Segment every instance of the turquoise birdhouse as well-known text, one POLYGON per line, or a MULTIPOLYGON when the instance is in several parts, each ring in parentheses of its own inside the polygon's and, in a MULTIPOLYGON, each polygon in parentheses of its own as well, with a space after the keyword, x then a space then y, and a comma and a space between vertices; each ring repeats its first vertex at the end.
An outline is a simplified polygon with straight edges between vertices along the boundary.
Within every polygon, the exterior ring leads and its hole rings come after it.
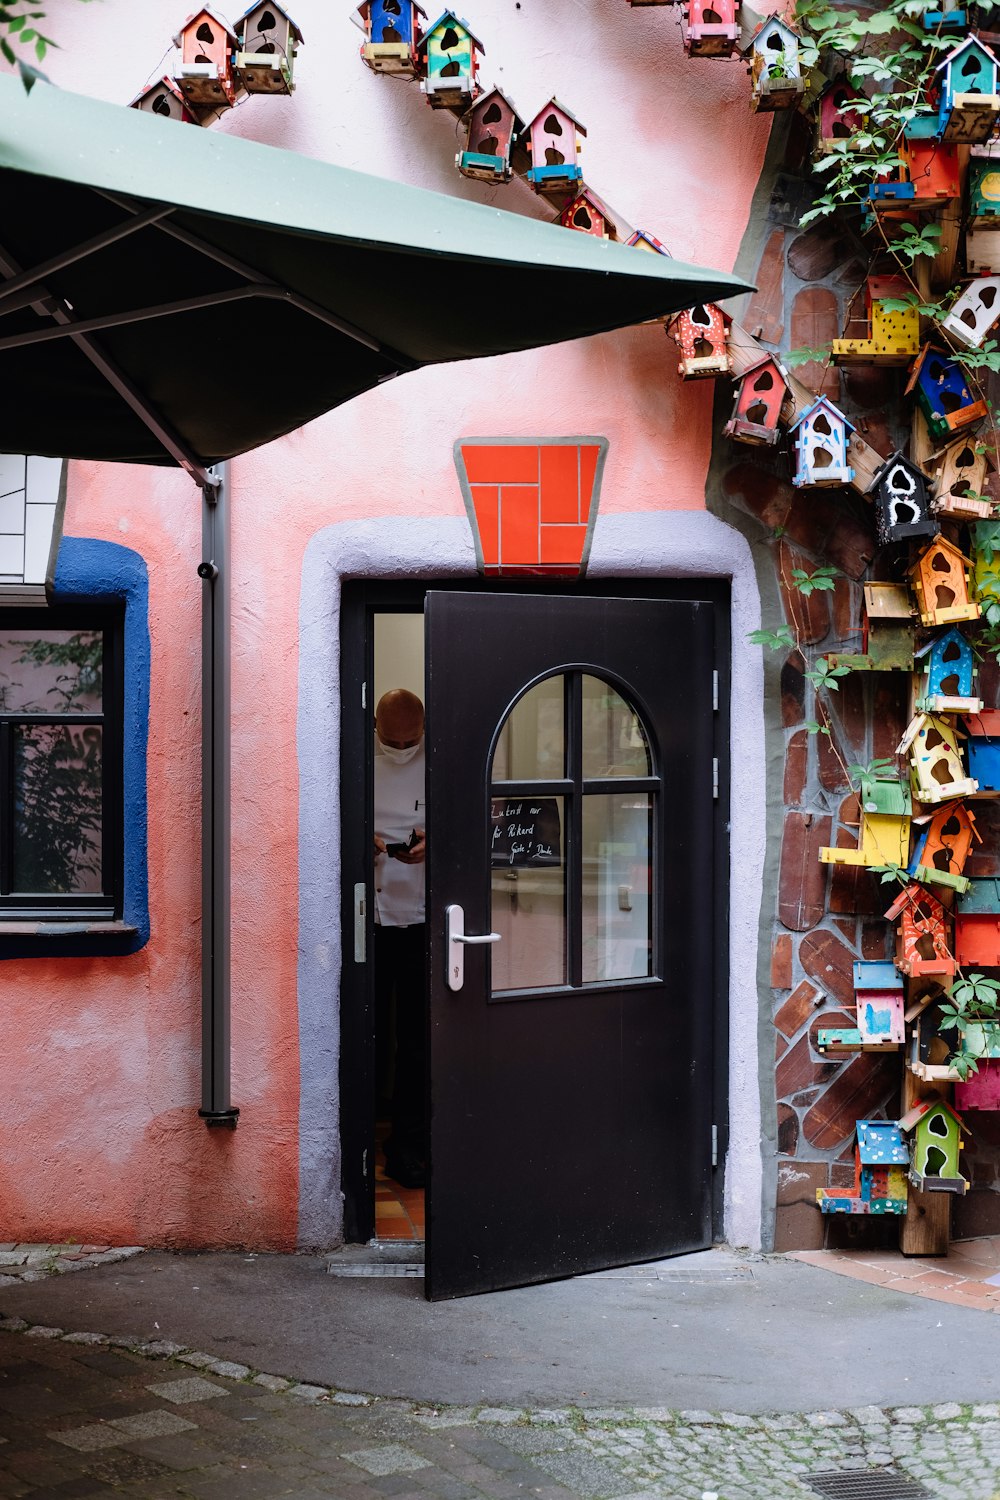
POLYGON ((938 119, 940 139, 945 143, 968 144, 984 144, 992 138, 1000 111, 1000 62, 990 48, 976 37, 969 37, 951 52, 935 70, 935 81, 939 91, 938 119))
POLYGON ((417 45, 424 75, 420 87, 433 108, 447 108, 464 112, 479 94, 478 73, 478 55, 486 52, 483 44, 474 34, 466 21, 458 18, 453 11, 445 11, 421 36, 417 45))
POLYGON ((978 713, 982 706, 982 700, 974 695, 974 658, 971 645, 957 629, 951 628, 917 652, 916 657, 927 657, 927 679, 925 694, 917 700, 917 707, 926 713, 978 713))

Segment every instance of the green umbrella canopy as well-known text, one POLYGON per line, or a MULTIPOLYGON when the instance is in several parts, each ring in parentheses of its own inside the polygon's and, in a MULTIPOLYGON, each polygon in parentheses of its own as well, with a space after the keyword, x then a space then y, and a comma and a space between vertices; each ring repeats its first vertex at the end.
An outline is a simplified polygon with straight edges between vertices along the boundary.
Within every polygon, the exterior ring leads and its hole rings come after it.
POLYGON ((748 289, 739 279, 486 207, 353 172, 299 155, 39 85, 28 96, 14 77, 0 77, 0 384, 3 394, 0 449, 92 459, 182 464, 193 471, 274 439, 397 373, 429 364, 527 349, 630 325, 748 289))

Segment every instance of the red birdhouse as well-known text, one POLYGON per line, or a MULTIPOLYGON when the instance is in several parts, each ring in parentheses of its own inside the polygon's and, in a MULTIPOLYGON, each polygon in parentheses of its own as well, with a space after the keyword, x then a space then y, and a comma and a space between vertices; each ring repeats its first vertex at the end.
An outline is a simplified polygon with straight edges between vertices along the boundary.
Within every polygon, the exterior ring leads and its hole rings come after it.
POLYGON ((820 96, 818 103, 818 117, 816 155, 826 154, 860 130, 863 125, 863 118, 852 105, 857 100, 857 96, 848 83, 841 79, 830 83, 820 96))
POLYGON ((577 197, 564 208, 557 221, 564 227, 599 238, 618 241, 617 228, 609 210, 597 194, 588 188, 584 188, 577 197))
POLYGON ((173 43, 181 49, 181 60, 175 75, 175 80, 188 102, 199 109, 218 109, 230 107, 235 101, 237 89, 234 74, 234 54, 238 44, 237 35, 227 22, 207 6, 193 14, 181 28, 173 43))
POLYGON ((680 348, 682 357, 677 368, 683 379, 711 378, 720 373, 727 374, 732 371, 732 361, 728 346, 728 330, 732 319, 714 304, 700 304, 675 316, 666 329, 680 348))
POLYGON ((478 99, 462 119, 468 131, 467 149, 456 156, 456 164, 462 174, 473 179, 507 183, 513 177, 511 155, 516 136, 524 129, 524 123, 513 104, 498 88, 493 88, 478 99))
POLYGON ((738 0, 689 0, 686 21, 682 31, 684 50, 691 56, 729 58, 736 52, 740 37, 739 8, 738 0))
POLYGON ((888 921, 899 919, 900 924, 897 932, 896 967, 904 974, 913 978, 924 976, 950 976, 956 972, 957 965, 949 947, 946 915, 942 904, 929 892, 914 884, 905 888, 884 915, 888 921))
POLYGON ((747 368, 738 384, 733 414, 724 430, 726 436, 749 444, 768 446, 774 445, 779 439, 779 421, 783 405, 790 393, 786 375, 781 365, 770 355, 765 355, 747 368))

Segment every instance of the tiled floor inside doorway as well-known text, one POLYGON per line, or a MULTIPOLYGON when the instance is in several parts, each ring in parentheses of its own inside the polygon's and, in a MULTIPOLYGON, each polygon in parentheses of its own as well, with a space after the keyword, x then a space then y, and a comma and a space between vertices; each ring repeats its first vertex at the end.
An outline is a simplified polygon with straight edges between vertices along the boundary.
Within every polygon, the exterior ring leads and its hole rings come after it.
POLYGON ((425 1236, 425 1196, 423 1188, 404 1188, 386 1175, 382 1142, 388 1127, 380 1121, 376 1128, 376 1184, 375 1191, 376 1239, 381 1240, 423 1240, 425 1236))

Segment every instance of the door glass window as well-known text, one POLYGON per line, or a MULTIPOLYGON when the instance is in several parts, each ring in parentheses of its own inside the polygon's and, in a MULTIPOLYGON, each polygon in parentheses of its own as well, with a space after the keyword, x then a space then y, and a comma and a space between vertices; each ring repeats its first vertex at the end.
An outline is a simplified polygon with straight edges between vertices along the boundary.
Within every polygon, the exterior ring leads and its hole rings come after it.
POLYGON ((656 817, 661 791, 649 735, 637 711, 614 686, 590 673, 574 672, 551 677, 533 686, 515 705, 498 731, 492 764, 490 806, 491 926, 501 939, 490 951, 493 995, 648 978, 655 973, 652 911, 656 817))

